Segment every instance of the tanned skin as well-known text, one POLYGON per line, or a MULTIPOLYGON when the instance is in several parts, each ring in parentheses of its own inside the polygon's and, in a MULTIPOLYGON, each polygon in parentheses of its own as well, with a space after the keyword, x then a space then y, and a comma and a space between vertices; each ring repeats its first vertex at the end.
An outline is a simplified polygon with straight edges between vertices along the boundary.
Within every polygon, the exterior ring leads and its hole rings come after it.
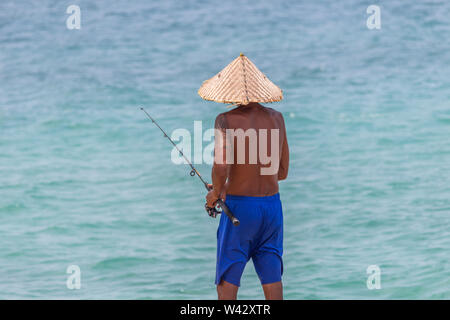
MULTIPOLYGON (((279 191, 278 181, 286 179, 289 165, 289 151, 284 120, 282 114, 274 109, 265 107, 257 103, 252 103, 240 106, 228 112, 217 115, 215 123, 215 128, 220 130, 222 136, 216 137, 215 150, 216 154, 212 171, 212 189, 206 196, 208 206, 213 207, 218 198, 225 200, 226 194, 259 197, 275 195, 279 191), (246 130, 252 128, 259 132, 258 129, 279 129, 279 169, 274 175, 262 175, 260 169, 271 165, 264 165, 259 162, 259 156, 256 164, 249 164, 249 139, 246 138, 245 152, 246 156, 244 164, 237 164, 237 143, 234 144, 234 161, 230 165, 226 160, 227 146, 225 142, 226 129, 240 129, 246 130), (217 154, 222 154, 222 159, 218 158, 217 154), (222 143, 217 142, 222 138, 222 143), (221 147, 223 152, 218 152, 221 147)), ((217 289, 219 299, 232 300, 237 298, 238 287, 232 284, 222 280, 217 289)), ((283 300, 281 281, 262 285, 266 299, 283 300)), ((267 137, 267 149, 270 155, 271 145, 270 132, 267 137)))

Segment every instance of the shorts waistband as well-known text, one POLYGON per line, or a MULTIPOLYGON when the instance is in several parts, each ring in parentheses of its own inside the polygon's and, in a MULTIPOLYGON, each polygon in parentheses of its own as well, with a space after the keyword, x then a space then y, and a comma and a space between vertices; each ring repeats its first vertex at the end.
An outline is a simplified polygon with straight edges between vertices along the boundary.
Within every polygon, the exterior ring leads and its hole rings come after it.
POLYGON ((233 195, 227 194, 226 196, 226 200, 241 201, 275 201, 280 200, 280 194, 278 193, 275 194, 270 196, 264 196, 260 197, 254 196, 249 196, 233 195))

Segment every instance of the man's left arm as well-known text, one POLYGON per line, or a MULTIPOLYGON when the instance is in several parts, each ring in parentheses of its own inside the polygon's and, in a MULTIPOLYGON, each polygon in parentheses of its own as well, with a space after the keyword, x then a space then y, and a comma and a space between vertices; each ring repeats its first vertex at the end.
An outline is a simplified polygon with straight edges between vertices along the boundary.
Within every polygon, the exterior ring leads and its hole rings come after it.
POLYGON ((209 207, 213 207, 218 198, 224 199, 226 192, 226 184, 229 171, 229 164, 226 163, 226 149, 227 145, 226 140, 226 120, 224 114, 219 114, 215 121, 215 139, 214 158, 214 162, 212 170, 212 189, 207 195, 206 199, 209 207))

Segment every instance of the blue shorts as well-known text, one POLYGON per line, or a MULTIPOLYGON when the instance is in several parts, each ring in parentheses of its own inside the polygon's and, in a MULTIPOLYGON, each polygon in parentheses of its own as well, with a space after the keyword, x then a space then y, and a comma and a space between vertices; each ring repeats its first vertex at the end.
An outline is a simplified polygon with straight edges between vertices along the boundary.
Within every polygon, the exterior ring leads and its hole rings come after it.
POLYGON ((226 195, 226 203, 229 208, 240 221, 240 226, 234 226, 226 215, 222 213, 217 233, 217 262, 215 283, 218 284, 223 280, 238 286, 246 264, 251 257, 256 271, 262 284, 266 284, 281 281, 283 270, 282 256, 283 248, 283 222, 282 207, 279 194, 270 196, 257 197, 226 195))

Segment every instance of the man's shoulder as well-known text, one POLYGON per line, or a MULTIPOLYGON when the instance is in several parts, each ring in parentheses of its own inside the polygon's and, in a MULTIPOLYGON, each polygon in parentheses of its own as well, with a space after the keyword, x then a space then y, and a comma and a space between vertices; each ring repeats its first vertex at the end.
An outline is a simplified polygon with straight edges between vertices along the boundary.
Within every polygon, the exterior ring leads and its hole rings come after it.
POLYGON ((218 114, 215 120, 215 128, 225 128, 227 127, 227 123, 226 116, 227 112, 223 112, 223 113, 218 114))
POLYGON ((268 112, 272 115, 275 116, 283 118, 281 117, 283 117, 281 112, 278 111, 272 108, 268 107, 264 107, 267 111, 268 112))
POLYGON ((226 119, 231 119, 236 115, 241 112, 238 111, 240 110, 233 109, 219 114, 218 114, 216 118, 216 122, 218 121, 220 122, 228 120, 226 119))
MULTIPOLYGON (((241 119, 244 115, 244 117, 249 116, 249 112, 247 110, 239 108, 236 108, 231 110, 218 114, 216 118, 216 123, 232 123, 234 119, 241 119)), ((261 115, 261 111, 266 114, 266 116, 277 119, 282 120, 284 120, 283 117, 282 113, 272 108, 264 106, 261 105, 261 107, 258 112, 260 116, 261 115)))
POLYGON ((266 113, 270 118, 275 119, 281 123, 284 123, 284 119, 282 114, 281 112, 269 107, 264 107, 264 109, 266 113))
POLYGON ((226 112, 223 112, 218 114, 216 118, 217 119, 221 118, 225 118, 226 116, 229 112, 230 111, 226 112))

